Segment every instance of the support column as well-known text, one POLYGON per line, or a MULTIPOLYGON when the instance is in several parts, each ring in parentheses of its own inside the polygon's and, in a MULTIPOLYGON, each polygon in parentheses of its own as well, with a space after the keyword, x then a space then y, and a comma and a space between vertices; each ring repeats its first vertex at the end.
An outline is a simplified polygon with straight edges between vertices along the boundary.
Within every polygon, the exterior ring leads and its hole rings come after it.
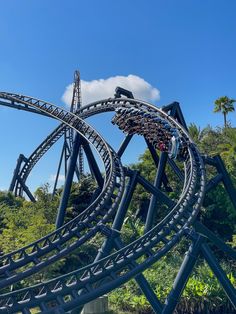
MULTIPOLYGON (((129 205, 137 183, 138 172, 134 171, 131 177, 129 178, 129 182, 127 186, 119 208, 113 223, 112 228, 113 230, 120 231, 122 227, 129 205)), ((144 274, 140 274, 135 277, 136 281, 140 287, 142 291, 150 303, 152 307, 156 313, 161 313, 162 306, 149 284, 143 275, 144 274)), ((101 251, 97 257, 96 256, 96 261, 100 259, 106 255, 110 253, 111 249, 115 246, 118 250, 122 248, 123 244, 118 234, 113 238, 109 238, 105 241, 101 251)), ((135 266, 135 262, 131 263, 135 266)))
MULTIPOLYGON (((129 205, 137 183, 137 178, 138 172, 134 171, 132 176, 129 179, 129 181, 127 185, 118 210, 115 217, 112 225, 112 229, 117 231, 118 232, 121 230, 129 205)), ((114 238, 110 237, 108 237, 104 242, 95 259, 96 262, 105 256, 108 255, 114 246, 114 238)))
POLYGON ((98 166, 95 158, 94 157, 93 153, 89 144, 86 140, 82 139, 83 148, 86 155, 89 166, 98 184, 99 188, 102 188, 103 186, 104 181, 98 166))
POLYGON ((128 134, 125 138, 120 147, 117 153, 118 157, 121 157, 123 154, 129 143, 133 136, 132 134, 128 134))
POLYGON ((34 197, 27 186, 26 185, 22 180, 21 178, 18 178, 18 180, 22 188, 32 202, 36 202, 35 198, 34 197))
POLYGON ((152 184, 140 175, 138 175, 138 183, 142 185, 147 191, 155 195, 168 206, 171 207, 175 206, 176 203, 162 192, 160 189, 158 189, 152 184))
MULTIPOLYGON (((146 279, 142 273, 141 273, 137 275, 136 274, 135 279, 140 288, 152 307, 156 314, 157 313, 162 313, 163 306, 159 300, 151 287, 149 283, 146 279)), ((118 250, 123 248, 123 244, 120 238, 121 237, 119 237, 115 239, 116 248, 118 249, 118 250)), ((134 261, 130 263, 133 265, 131 266, 135 267, 136 266, 136 262, 134 261)))
POLYGON ((52 196, 54 196, 56 191, 58 180, 61 168, 63 158, 64 154, 65 147, 65 143, 64 142, 60 157, 59 161, 59 165, 58 166, 55 180, 53 189, 52 196))
MULTIPOLYGON (((145 230, 144 231, 145 233, 151 229, 153 225, 155 210, 157 204, 157 200, 158 200, 156 195, 152 195, 151 197, 147 215, 145 226, 145 230)), ((154 185, 155 187, 159 189, 161 187, 162 179, 164 173, 165 167, 167 161, 168 155, 167 153, 161 153, 161 155, 159 163, 155 180, 154 185)))
POLYGON ((163 308, 162 314, 171 314, 173 313, 176 306, 184 288, 185 288, 187 282, 190 275, 199 255, 201 246, 204 240, 203 236, 197 234, 197 237, 192 244, 186 254, 179 271, 174 281, 173 287, 166 300, 165 303, 164 310, 163 308))
POLYGON ((228 298, 231 302, 235 309, 236 309, 236 291, 230 281, 227 277, 224 271, 219 264, 211 251, 209 247, 206 243, 203 243, 201 249, 202 253, 208 264, 212 270, 222 286, 228 298))
MULTIPOLYGON (((112 249, 113 249, 115 245, 114 240, 118 236, 119 232, 122 227, 125 216, 131 199, 136 186, 137 180, 137 176, 138 172, 136 170, 130 177, 128 183, 118 210, 117 212, 112 226, 113 234, 112 234, 106 238, 101 247, 94 261, 95 262, 101 259, 110 253, 112 249)), ((81 313, 83 307, 79 306, 70 313, 72 314, 76 314, 81 313)))
POLYGON ((20 154, 18 159, 17 160, 17 164, 15 169, 14 172, 12 180, 10 184, 9 191, 13 192, 14 190, 16 181, 18 177, 22 162, 27 160, 25 156, 22 154, 20 154))
MULTIPOLYGON (((157 169, 159 165, 159 157, 155 149, 151 143, 146 139, 145 139, 147 146, 150 152, 156 167, 157 169)), ((162 179, 163 184, 165 187, 166 191, 171 192, 172 190, 172 189, 169 185, 168 179, 165 173, 164 171, 162 179)))
POLYGON ((73 145, 72 153, 70 158, 69 165, 66 177, 62 195, 58 211, 57 219, 56 220, 56 228, 58 228, 62 226, 64 222, 64 219, 69 197, 72 183, 76 165, 77 161, 77 158, 81 142, 80 141, 80 134, 76 133, 73 145))

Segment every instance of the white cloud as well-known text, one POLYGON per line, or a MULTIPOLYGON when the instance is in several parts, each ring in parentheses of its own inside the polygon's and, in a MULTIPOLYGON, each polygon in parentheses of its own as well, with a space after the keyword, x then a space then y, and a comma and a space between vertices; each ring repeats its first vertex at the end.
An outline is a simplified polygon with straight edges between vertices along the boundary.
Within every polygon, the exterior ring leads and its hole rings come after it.
MULTIPOLYGON (((152 102, 160 99, 160 94, 159 90, 147 82, 142 78, 138 76, 131 74, 127 76, 117 76, 111 77, 107 79, 103 79, 88 81, 81 80, 82 100, 82 104, 85 105, 94 101, 103 99, 113 97, 115 92, 115 87, 119 86, 126 89, 131 91, 135 98, 146 101, 150 101, 152 102)), ((67 86, 65 91, 61 99, 70 107, 72 97, 73 83, 67 86)))
MULTIPOLYGON (((58 178, 58 182, 64 182, 65 180, 65 176, 63 174, 59 174, 58 178)), ((49 181, 52 181, 50 182, 55 181, 56 177, 56 174, 51 174, 49 178, 49 181)))

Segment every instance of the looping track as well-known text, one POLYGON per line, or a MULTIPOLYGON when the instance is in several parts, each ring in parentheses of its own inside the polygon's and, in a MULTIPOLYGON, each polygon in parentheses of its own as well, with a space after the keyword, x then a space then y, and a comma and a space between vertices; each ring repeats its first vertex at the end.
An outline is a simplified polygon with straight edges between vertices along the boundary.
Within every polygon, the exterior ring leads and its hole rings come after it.
POLYGON ((61 135, 65 127, 72 128, 96 149, 103 162, 105 170, 103 187, 101 192, 94 202, 81 214, 52 233, 21 249, 1 257, 0 262, 0 274, 1 278, 0 288, 4 288, 33 274, 64 256, 99 233, 105 230, 109 237, 115 230, 109 227, 122 199, 125 183, 124 171, 118 156, 106 142, 84 119, 90 116, 104 112, 113 111, 119 107, 135 107, 144 112, 151 112, 162 118, 172 127, 176 129, 180 137, 187 147, 187 156, 184 162, 185 175, 183 189, 178 201, 170 210, 167 216, 157 225, 138 239, 116 252, 92 264, 67 274, 38 285, 0 295, 0 310, 9 313, 31 313, 30 309, 35 308, 44 313, 61 313, 66 312, 114 289, 149 267, 164 255, 179 242, 181 238, 191 226, 194 221, 202 203, 205 187, 205 173, 203 161, 196 147, 184 129, 178 122, 161 110, 147 103, 134 99, 120 98, 108 99, 93 103, 81 108, 76 115, 49 103, 31 97, 1 92, 0 97, 1 102, 11 103, 28 107, 57 119, 63 123, 59 126, 30 157, 21 172, 21 177, 24 181, 36 163, 61 135))

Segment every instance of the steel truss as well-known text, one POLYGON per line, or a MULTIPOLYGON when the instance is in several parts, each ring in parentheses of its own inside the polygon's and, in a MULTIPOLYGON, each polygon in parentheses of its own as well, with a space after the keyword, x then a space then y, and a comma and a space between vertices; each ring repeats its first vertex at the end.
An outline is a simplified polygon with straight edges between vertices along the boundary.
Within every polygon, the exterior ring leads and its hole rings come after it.
MULTIPOLYGON (((205 259, 221 284, 233 306, 236 308, 236 295, 235 290, 209 247, 210 242, 235 259, 236 253, 196 219, 206 193, 222 181, 235 207, 235 190, 220 157, 210 158, 201 156, 188 134, 187 127, 178 103, 173 103, 161 109, 144 102, 134 99, 132 93, 117 87, 115 97, 93 103, 83 107, 77 107, 69 112, 52 104, 31 97, 4 92, 0 92, 0 104, 10 107, 42 114, 57 119, 62 123, 36 150, 28 160, 21 154, 11 185, 18 180, 19 184, 18 193, 22 193, 22 189, 31 197, 24 185, 29 174, 35 164, 53 144, 66 131, 73 138, 65 184, 56 222, 57 229, 50 234, 25 247, 0 257, 0 288, 4 289, 34 274, 68 254, 98 234, 104 236, 104 242, 93 263, 70 273, 31 287, 7 292, 0 295, 0 313, 30 313, 33 309, 43 313, 65 313, 80 308, 86 303, 118 287, 132 278, 135 279, 156 313, 173 313, 179 299, 197 260, 200 255, 205 259), (165 151, 158 154, 152 143, 146 138, 146 143, 157 169, 154 183, 148 181, 138 172, 122 166, 121 159, 134 134, 127 134, 116 153, 106 141, 84 120, 88 117, 104 112, 114 111, 120 108, 130 109, 135 108, 142 112, 159 118, 170 128, 175 129, 186 148, 186 157, 182 160, 184 172, 165 151), (171 250, 184 237, 189 238, 191 244, 164 305, 160 302, 146 279, 142 273, 171 250), (82 169, 76 165, 82 147, 99 188, 98 195, 85 211, 67 223, 63 224, 72 181, 77 169, 81 173, 82 169), (141 184, 152 195, 147 211, 144 235, 127 245, 123 243, 121 235, 127 211, 137 184, 141 184), (168 192, 172 190, 166 171, 167 162, 182 186, 182 191, 177 202, 169 198, 168 192), (153 224, 158 201, 169 207, 169 213, 159 224, 153 224), (204 162, 215 166, 219 174, 206 183, 204 162), (104 164, 106 174, 102 175, 91 149, 90 144, 96 149, 104 164)), ((80 92, 78 86, 74 90, 78 101, 80 92)), ((148 120, 152 124, 152 117, 148 120)))

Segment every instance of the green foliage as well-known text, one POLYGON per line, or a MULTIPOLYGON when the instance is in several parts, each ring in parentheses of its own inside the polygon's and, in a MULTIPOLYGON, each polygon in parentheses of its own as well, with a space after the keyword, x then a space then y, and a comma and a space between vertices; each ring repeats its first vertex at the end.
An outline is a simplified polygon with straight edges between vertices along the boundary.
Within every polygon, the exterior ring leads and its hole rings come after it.
POLYGON ((40 212, 44 212, 43 213, 46 219, 47 223, 51 224, 55 224, 57 212, 60 200, 60 190, 53 198, 50 192, 50 188, 49 184, 44 184, 44 185, 40 187, 36 190, 34 194, 37 201, 33 206, 34 208, 40 212))
POLYGON ((82 212, 87 208, 91 201, 94 193, 96 189, 96 183, 92 176, 88 175, 81 178, 81 180, 77 183, 73 182, 71 188, 67 211, 67 218, 72 218, 82 212))
MULTIPOLYGON (((4 254, 14 251, 31 243, 55 230, 55 223, 60 197, 61 190, 52 198, 48 184, 44 184, 35 191, 36 204, 20 198, 16 198, 12 193, 6 192, 0 192, 0 214, 1 218, 0 235, 0 251, 4 254)), ((58 261, 52 265, 44 269, 40 272, 22 281, 20 286, 37 283, 51 278, 77 268, 91 262, 96 255, 97 251, 101 244, 101 239, 96 237, 72 254, 58 261)), ((73 183, 69 204, 76 214, 86 208, 91 200, 95 187, 94 180, 90 177, 86 177, 79 183, 73 183)))
MULTIPOLYGON (((210 269, 206 264, 201 262, 194 270, 184 290, 183 295, 177 308, 176 313, 221 313, 217 310, 223 308, 224 313, 233 313, 232 307, 228 301, 226 296, 217 280, 210 269)), ((164 303, 167 296, 171 290, 175 278, 182 261, 181 255, 175 253, 164 257, 149 269, 144 272, 146 278, 155 292, 159 300, 164 303)), ((151 308, 147 300, 140 290, 134 280, 132 280, 114 291, 109 295, 109 299, 112 306, 115 309, 125 313, 152 313, 151 308)), ((233 285, 236 286, 236 278, 230 269, 225 268, 227 275, 233 285)))
POLYGON ((15 197, 12 192, 4 191, 0 191, 0 205, 2 205, 4 204, 10 207, 20 207, 22 205, 23 201, 23 199, 18 197, 15 197))
MULTIPOLYGON (((176 313, 233 313, 233 309, 218 281, 205 263, 200 262, 190 278, 184 291, 183 296, 177 308, 176 313)), ((222 238, 228 241, 233 237, 232 246, 236 248, 235 222, 236 224, 236 212, 222 184, 206 194, 204 205, 199 217, 202 222, 222 238)), ((236 157, 236 129, 231 127, 225 128, 213 128, 208 126, 202 130, 192 123, 189 129, 191 136, 201 150, 201 153, 211 155, 220 154, 224 162, 233 182, 236 183, 236 165, 235 161, 236 157)), ((145 271, 144 273, 159 299, 163 302, 171 289, 173 282, 181 263, 181 256, 186 248, 186 243, 182 242, 171 256, 165 257, 151 268, 145 271)), ((110 300, 115 310, 124 313, 151 313, 151 309, 148 302, 141 292, 134 280, 132 280, 110 294, 110 300)), ((150 195, 139 185, 135 191, 133 200, 130 209, 130 216, 122 231, 124 243, 136 238, 143 233, 143 224, 134 219, 137 209, 142 208, 147 211, 150 195)), ((148 149, 140 158, 138 164, 132 165, 133 169, 137 170, 149 181, 154 182, 156 168, 148 149)), ((170 184, 174 191, 180 187, 176 183, 176 178, 167 166, 166 170, 170 184)), ((232 284, 235 286, 236 280, 234 267, 226 267, 226 273, 232 284)), ((160 220, 166 213, 164 208, 157 204, 157 208, 159 215, 156 220, 160 220)), ((208 167, 208 179, 217 173, 212 167, 208 167)), ((178 192, 169 192, 168 195, 174 199, 178 199, 178 192)), ((222 254, 220 259, 224 261, 222 254)), ((165 191, 163 185, 161 190, 165 191)))
POLYGON ((24 201, 21 207, 17 207, 13 208, 6 205, 1 205, 1 210, 4 214, 3 222, 5 226, 0 235, 0 247, 1 251, 5 254, 22 247, 42 237, 50 232, 54 229, 54 225, 49 223, 45 215, 44 209, 40 208, 38 204, 36 205, 29 202, 24 201))
MULTIPOLYGON (((50 195, 48 192, 48 186, 43 186, 37 190, 36 195, 38 202, 36 203, 32 203, 23 199, 15 198, 12 194, 6 195, 0 206, 0 211, 2 220, 2 224, 0 232, 0 249, 3 255, 13 251, 14 251, 31 243, 53 231, 55 228, 54 224, 56 203, 52 202, 50 199, 50 195)), ((34 275, 22 281, 19 287, 26 285, 40 282, 49 278, 57 274, 61 266, 65 262, 62 260, 34 275)))
POLYGON ((209 125, 206 127, 202 129, 199 127, 194 123, 190 123, 190 125, 188 127, 188 131, 190 135, 194 142, 198 145, 201 143, 204 138, 204 137, 209 135, 209 133, 213 131, 212 127, 209 125))
POLYGON ((225 128, 227 129, 223 129, 221 133, 222 141, 218 146, 218 151, 220 154, 225 163, 228 170, 233 178, 234 180, 236 177, 236 128, 225 128))

